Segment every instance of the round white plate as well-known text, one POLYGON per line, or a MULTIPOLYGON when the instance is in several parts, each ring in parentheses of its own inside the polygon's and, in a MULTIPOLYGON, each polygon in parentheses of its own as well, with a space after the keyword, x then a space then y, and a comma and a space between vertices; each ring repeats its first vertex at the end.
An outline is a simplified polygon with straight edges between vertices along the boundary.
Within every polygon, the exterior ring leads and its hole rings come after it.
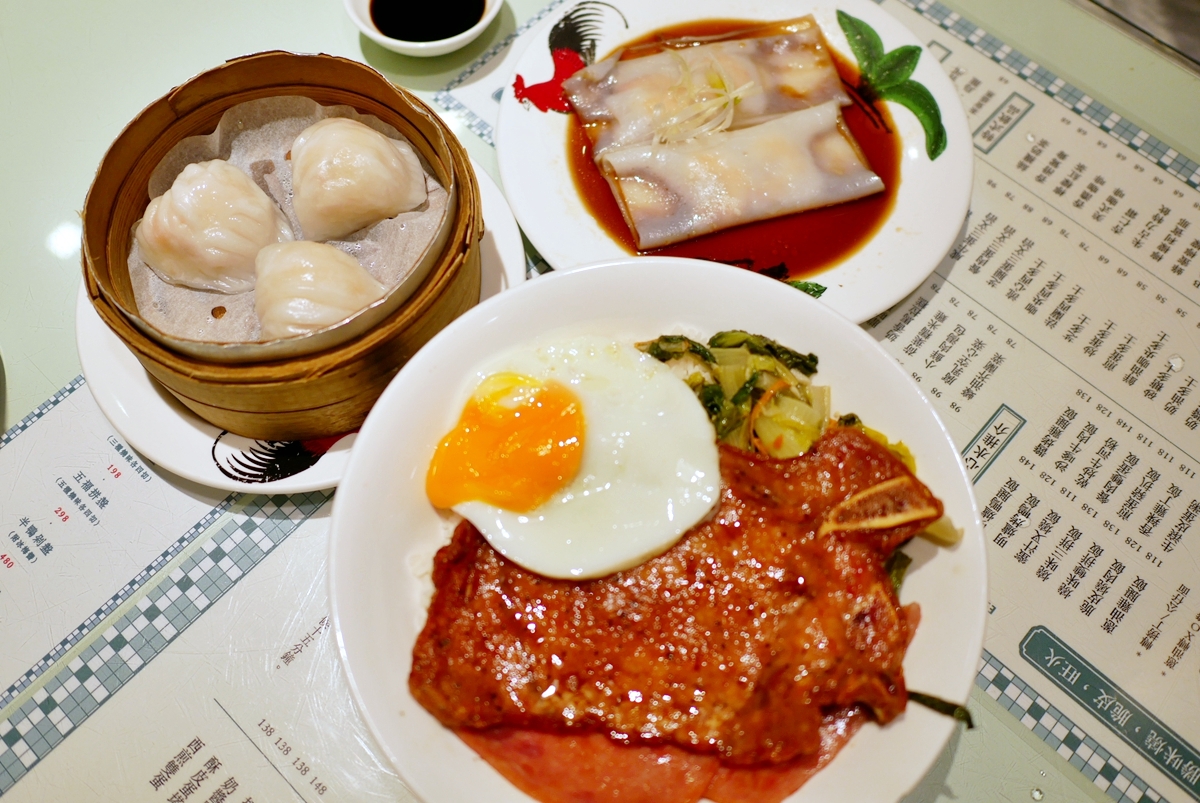
MULTIPOLYGON (((820 300, 854 321, 861 322, 901 301, 929 275, 953 245, 968 211, 973 173, 973 148, 965 114, 955 88, 934 56, 926 50, 912 76, 932 93, 940 108, 949 141, 946 150, 932 163, 926 155, 924 131, 915 116, 901 105, 887 103, 902 139, 901 182, 893 210, 872 238, 845 261, 811 277, 828 288, 820 300)), ((514 97, 511 78, 501 99, 496 137, 502 184, 517 219, 529 240, 553 268, 566 271, 585 263, 628 255, 624 247, 605 233, 585 207, 575 187, 566 152, 567 115, 523 104, 514 97)), ((781 20, 814 13, 830 45, 855 63, 835 13, 840 9, 870 24, 880 36, 886 52, 902 45, 923 45, 908 29, 870 0, 840 0, 834 5, 817 4, 809 0, 743 0, 734 7, 725 0, 659 0, 654 3, 613 0, 628 23, 627 29, 616 11, 597 5, 597 59, 623 43, 665 26, 698 19, 736 17, 740 19, 781 20)), ((529 85, 547 80, 555 72, 547 42, 550 29, 574 7, 574 3, 550 14, 531 34, 515 69, 529 85)))
MULTIPOLYGON (((293 494, 334 487, 343 478, 357 434, 351 433, 332 444, 324 442, 277 442, 257 441, 226 433, 196 416, 149 376, 133 354, 100 319, 81 285, 77 302, 77 349, 87 383, 99 407, 125 441, 152 462, 177 475, 203 485, 225 490, 267 494, 293 494), (266 480, 272 474, 279 479, 266 480)), ((526 274, 525 254, 517 225, 498 186, 478 165, 474 165, 480 188, 486 230, 481 245, 481 300, 524 282, 526 274)))
MULTIPOLYGON (((910 688, 965 702, 973 681, 982 643, 987 586, 983 529, 959 454, 928 400, 895 361, 863 331, 812 298, 780 282, 707 262, 642 256, 550 275, 480 304, 436 335, 390 384, 367 419, 334 503, 330 552, 330 596, 338 642, 353 694, 372 732, 405 782, 426 803, 477 801, 528 803, 528 799, 415 702, 407 687, 413 645, 426 616, 420 588, 437 549, 449 539, 448 527, 426 498, 423 481, 436 444, 457 419, 466 380, 474 366, 515 345, 557 328, 582 326, 633 341, 681 331, 699 339, 723 329, 748 328, 820 358, 819 382, 831 386, 835 411, 859 413, 870 425, 904 441, 915 454, 920 476, 944 502, 947 512, 966 535, 954 549, 940 549, 919 538, 904 548, 914 559, 901 599, 922 605, 922 621, 903 665, 910 688)), ((887 728, 866 725, 830 765, 799 791, 792 801, 894 801, 913 787, 937 758, 956 723, 913 704, 887 728)))

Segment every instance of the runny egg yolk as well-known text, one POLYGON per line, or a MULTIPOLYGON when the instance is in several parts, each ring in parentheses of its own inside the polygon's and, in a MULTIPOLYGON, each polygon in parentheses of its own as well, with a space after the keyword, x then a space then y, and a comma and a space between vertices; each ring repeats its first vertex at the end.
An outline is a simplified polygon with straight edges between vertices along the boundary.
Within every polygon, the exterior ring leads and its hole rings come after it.
POLYGON ((466 501, 479 501, 518 513, 531 511, 551 499, 555 493, 570 483, 580 468, 586 426, 581 401, 568 387, 553 381, 544 382, 520 374, 504 372, 488 376, 470 397, 455 428, 442 439, 431 462, 426 481, 427 496, 436 507, 447 509, 466 501))

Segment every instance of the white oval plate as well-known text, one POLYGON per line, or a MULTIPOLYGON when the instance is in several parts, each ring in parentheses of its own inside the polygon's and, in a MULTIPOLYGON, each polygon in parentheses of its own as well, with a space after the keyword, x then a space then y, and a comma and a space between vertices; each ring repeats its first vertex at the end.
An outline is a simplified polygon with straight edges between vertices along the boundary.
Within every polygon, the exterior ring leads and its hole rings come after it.
MULTIPOLYGON (((948 137, 948 148, 932 163, 926 156, 924 130, 911 112, 895 103, 888 104, 903 143, 900 187, 891 215, 867 243, 841 263, 811 277, 828 288, 821 301, 859 323, 901 301, 929 275, 953 245, 968 211, 973 175, 973 148, 964 110, 953 85, 931 52, 923 52, 912 78, 927 87, 939 105, 948 137)), ((626 249, 605 233, 585 207, 575 187, 566 151, 568 115, 542 111, 515 99, 510 78, 500 103, 496 140, 501 181, 520 226, 532 244, 553 268, 566 271, 587 262, 628 256, 626 249)), ((617 12, 598 7, 597 59, 623 43, 663 27, 691 20, 736 16, 740 19, 781 20, 814 13, 828 41, 853 64, 855 60, 835 17, 838 8, 870 24, 879 34, 887 51, 907 44, 922 45, 908 29, 870 0, 841 0, 835 5, 814 4, 811 0, 743 0, 733 7, 725 0, 661 0, 652 3, 615 0, 614 4, 629 22, 626 30, 617 12)), ((547 42, 549 31, 575 4, 550 15, 527 37, 528 45, 514 70, 530 84, 546 80, 555 72, 547 42)))
MULTIPOLYGON (((955 524, 965 529, 965 539, 953 549, 939 549, 918 538, 904 549, 915 558, 901 598, 922 603, 922 621, 903 665, 911 688, 964 702, 973 682, 982 643, 986 597, 985 550, 981 520, 957 450, 928 400, 892 358, 862 330, 815 300, 776 280, 702 261, 640 256, 546 276, 477 306, 434 337, 398 374, 367 418, 334 503, 330 552, 330 593, 335 630, 351 689, 368 725, 405 783, 426 803, 492 802, 529 803, 527 799, 412 699, 407 686, 412 647, 426 616, 420 590, 436 550, 449 539, 448 527, 424 495, 424 477, 438 439, 455 424, 469 371, 494 355, 545 332, 568 326, 608 332, 631 341, 677 331, 704 338, 721 329, 748 328, 820 357, 819 383, 831 385, 835 411, 859 413, 870 425, 904 441, 915 453, 920 476, 944 502, 955 524)), ((830 765, 792 797, 791 801, 894 801, 913 787, 932 765, 956 724, 915 704, 886 728, 866 725, 830 765)))
MULTIPOLYGON (((183 478, 217 489, 264 494, 291 494, 335 487, 342 480, 356 436, 353 432, 332 444, 317 442, 263 442, 228 434, 197 417, 150 377, 133 354, 100 319, 81 284, 77 302, 77 349, 87 384, 103 413, 125 441, 153 463, 183 478), (250 482, 236 477, 262 475, 269 471, 294 474, 270 481, 250 482), (223 473, 221 465, 233 475, 223 473)), ((478 165, 474 165, 480 188, 486 231, 481 246, 481 300, 525 281, 526 261, 519 230, 499 187, 478 165)))

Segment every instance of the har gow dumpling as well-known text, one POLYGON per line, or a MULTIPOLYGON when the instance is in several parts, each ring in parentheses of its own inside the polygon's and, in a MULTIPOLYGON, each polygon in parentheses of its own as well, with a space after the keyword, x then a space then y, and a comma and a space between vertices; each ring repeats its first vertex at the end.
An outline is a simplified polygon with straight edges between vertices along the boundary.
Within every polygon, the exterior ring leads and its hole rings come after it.
POLYGON ((305 241, 269 245, 260 251, 256 260, 257 284, 255 291, 255 310, 261 324, 261 339, 272 340, 306 334, 342 321, 385 295, 387 289, 372 277, 353 257, 327 244, 305 241))
POLYGON ((337 239, 379 221, 416 208, 426 200, 425 175, 418 158, 408 143, 393 141, 362 123, 346 118, 327 118, 305 129, 295 140, 291 148, 293 207, 307 240, 337 239))
POLYGON ((264 246, 293 240, 292 228, 278 205, 241 170, 220 159, 187 165, 166 192, 150 202, 135 234, 142 258, 159 277, 172 284, 230 294, 248 291, 255 286, 255 257, 264 246))

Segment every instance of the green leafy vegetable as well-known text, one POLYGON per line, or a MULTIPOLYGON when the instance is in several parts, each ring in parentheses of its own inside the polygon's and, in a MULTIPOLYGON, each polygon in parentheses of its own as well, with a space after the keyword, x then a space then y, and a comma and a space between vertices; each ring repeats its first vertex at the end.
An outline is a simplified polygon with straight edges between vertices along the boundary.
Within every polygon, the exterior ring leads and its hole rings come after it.
POLYGON ((887 572, 897 594, 899 593, 908 569, 912 562, 912 558, 903 552, 895 550, 886 562, 884 567, 887 572))
POLYGON ((931 695, 909 689, 907 694, 910 701, 926 707, 936 712, 953 718, 966 724, 968 729, 974 729, 973 720, 968 710, 962 706, 931 695))
POLYGON ((756 370, 738 390, 731 399, 732 404, 740 409, 743 408, 748 412, 752 401, 753 393, 757 388, 758 379, 760 375, 756 370))
POLYGON ((865 22, 839 10, 837 14, 839 23, 858 62, 860 73, 860 81, 857 91, 864 101, 869 104, 881 99, 894 102, 906 107, 917 117, 925 132, 927 154, 931 161, 943 153, 947 145, 947 135, 941 119, 940 108, 927 88, 910 78, 921 55, 921 48, 914 45, 906 45, 886 53, 878 34, 865 22))
POLYGON ((827 289, 827 287, 816 282, 799 280, 791 280, 786 282, 793 287, 806 293, 816 298, 820 298, 827 289))
POLYGON ((711 419, 716 420, 724 411, 727 403, 723 390, 719 384, 702 384, 697 390, 697 396, 711 419))
POLYGON ((714 334, 708 344, 710 348, 736 348, 745 346, 751 354, 770 356, 778 360, 789 369, 799 371, 808 377, 817 372, 818 357, 814 354, 801 354, 760 335, 756 335, 740 330, 730 330, 714 334))
POLYGON ((705 346, 682 335, 663 335, 653 341, 636 344, 639 349, 662 362, 667 362, 690 352, 710 363, 715 362, 712 354, 705 346))
POLYGON ((756 386, 759 374, 755 372, 731 397, 727 398, 720 384, 705 385, 698 394, 702 403, 708 412, 719 439, 739 445, 746 438, 738 436, 749 415, 755 399, 756 386))
POLYGON ((740 410, 730 402, 726 401, 719 415, 712 418, 715 429, 719 439, 729 441, 742 427, 746 419, 746 413, 740 410))
POLYGON ((738 330, 716 333, 707 347, 680 335, 667 335, 636 345, 640 350, 666 364, 695 394, 709 417, 720 440, 739 449, 752 450, 776 458, 794 457, 805 452, 824 430, 831 412, 829 388, 812 384, 804 377, 816 372, 817 356, 798 353, 762 336, 738 330))

